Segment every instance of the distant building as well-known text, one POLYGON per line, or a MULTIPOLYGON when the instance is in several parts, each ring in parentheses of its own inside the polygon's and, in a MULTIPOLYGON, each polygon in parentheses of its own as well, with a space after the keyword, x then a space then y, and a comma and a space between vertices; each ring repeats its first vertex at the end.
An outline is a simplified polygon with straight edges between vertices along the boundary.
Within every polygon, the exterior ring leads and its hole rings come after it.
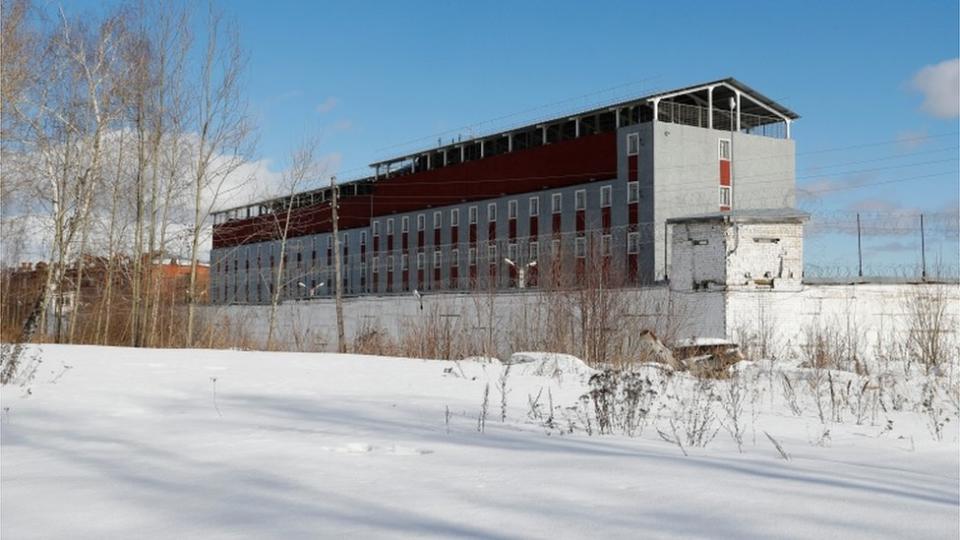
MULTIPOLYGON (((667 278, 671 247, 666 234, 667 220, 692 214, 794 206, 795 154, 790 125, 799 115, 736 80, 729 78, 680 89, 661 92, 468 140, 459 140, 372 164, 372 175, 340 185, 339 219, 344 291, 350 295, 395 293, 414 290, 457 290, 519 287, 521 270, 527 287, 545 284, 549 273, 560 269, 576 279, 598 270, 623 284, 649 283, 667 278)), ((268 303, 272 295, 280 252, 279 238, 289 199, 276 199, 215 214, 209 296, 213 303, 268 303)), ((330 295, 333 291, 333 261, 329 188, 298 194, 294 197, 280 294, 284 300, 330 295)))

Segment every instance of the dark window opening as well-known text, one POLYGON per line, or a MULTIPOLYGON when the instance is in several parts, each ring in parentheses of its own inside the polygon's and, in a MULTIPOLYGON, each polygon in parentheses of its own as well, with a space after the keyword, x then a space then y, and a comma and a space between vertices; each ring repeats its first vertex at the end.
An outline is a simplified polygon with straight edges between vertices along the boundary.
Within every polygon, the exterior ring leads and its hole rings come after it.
POLYGON ((598 131, 601 133, 605 133, 615 131, 616 127, 616 115, 614 111, 609 111, 601 114, 598 117, 598 131))
POLYGON ((481 158, 481 142, 468 143, 464 148, 464 161, 473 161, 481 158))

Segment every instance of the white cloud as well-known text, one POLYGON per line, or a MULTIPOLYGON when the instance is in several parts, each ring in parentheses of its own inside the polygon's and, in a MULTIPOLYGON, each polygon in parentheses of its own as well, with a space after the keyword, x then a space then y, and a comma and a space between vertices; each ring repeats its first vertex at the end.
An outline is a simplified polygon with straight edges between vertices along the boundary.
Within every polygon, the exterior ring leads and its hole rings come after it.
POLYGON ((921 129, 917 130, 904 130, 897 134, 896 138, 898 149, 904 152, 908 152, 916 149, 926 144, 929 139, 929 135, 926 129, 921 129))
POLYGON ((316 107, 316 112, 323 114, 327 113, 331 111, 339 104, 339 100, 333 96, 327 98, 316 107))
POLYGON ((960 117, 960 57, 937 64, 925 66, 912 78, 911 85, 913 89, 922 93, 924 97, 922 109, 929 114, 935 117, 947 119, 960 117))

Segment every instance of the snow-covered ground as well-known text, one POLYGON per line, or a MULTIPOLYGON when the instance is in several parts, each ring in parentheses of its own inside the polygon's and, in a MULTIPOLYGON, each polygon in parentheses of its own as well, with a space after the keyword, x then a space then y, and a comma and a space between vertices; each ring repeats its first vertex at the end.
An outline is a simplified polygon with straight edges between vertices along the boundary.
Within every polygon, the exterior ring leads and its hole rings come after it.
MULTIPOLYGON (((889 393, 886 404, 868 407, 858 426, 851 409, 824 425, 801 390, 799 417, 784 399, 780 373, 756 366, 743 369, 748 381, 743 454, 720 421, 730 425, 715 395, 716 435, 707 447, 679 447, 664 441, 656 430, 673 433, 664 415, 690 398, 683 391, 694 382, 673 376, 639 436, 589 434, 580 420, 593 405, 575 410, 587 376, 569 358, 554 363, 562 375, 514 364, 507 379, 507 420, 501 423, 500 363, 477 361, 447 362, 345 355, 43 346, 41 367, 29 388, 6 387, 2 395, 2 527, 2 538, 315 538, 322 537, 643 538, 665 537, 956 538, 960 535, 960 480, 956 416, 944 424, 942 442, 935 439, 928 416, 917 411, 916 392, 901 382, 908 399, 894 411, 889 393), (478 432, 478 415, 489 384, 488 411, 484 433, 478 432), (550 398, 556 406, 554 428, 543 425, 550 398), (791 458, 785 461, 764 433, 769 433, 791 458)), ((726 382, 718 382, 713 390, 720 396, 726 382)))

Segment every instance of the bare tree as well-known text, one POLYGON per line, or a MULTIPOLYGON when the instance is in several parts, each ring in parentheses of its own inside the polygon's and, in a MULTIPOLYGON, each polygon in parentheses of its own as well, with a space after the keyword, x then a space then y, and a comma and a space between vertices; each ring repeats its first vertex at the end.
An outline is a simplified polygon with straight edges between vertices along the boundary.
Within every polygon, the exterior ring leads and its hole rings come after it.
POLYGON ((235 26, 226 23, 222 15, 211 3, 208 7, 206 25, 206 44, 201 61, 198 94, 195 98, 195 114, 196 146, 191 181, 193 217, 190 234, 191 267, 188 289, 185 346, 191 346, 194 338, 195 307, 198 302, 197 273, 201 251, 201 238, 211 213, 224 191, 227 181, 236 173, 253 147, 252 133, 241 91, 241 77, 245 63, 235 26))
POLYGON ((302 191, 305 184, 321 175, 322 170, 317 158, 317 147, 318 143, 316 138, 308 138, 292 153, 289 168, 283 174, 282 188, 285 196, 280 200, 282 204, 271 214, 276 239, 279 243, 279 260, 271 277, 273 283, 265 349, 272 350, 276 323, 277 310, 288 284, 303 277, 297 276, 285 281, 284 271, 287 255, 288 242, 294 207, 295 198, 298 192, 302 191))

